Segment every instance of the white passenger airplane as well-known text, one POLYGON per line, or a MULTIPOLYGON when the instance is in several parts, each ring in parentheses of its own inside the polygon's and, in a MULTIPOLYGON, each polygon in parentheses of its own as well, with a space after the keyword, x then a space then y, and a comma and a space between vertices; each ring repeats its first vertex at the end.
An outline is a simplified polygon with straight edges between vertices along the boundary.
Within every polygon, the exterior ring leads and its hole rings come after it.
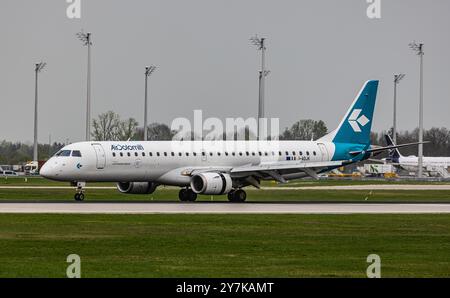
MULTIPOLYGON (((450 157, 427 157, 423 156, 423 168, 425 172, 432 176, 438 175, 446 178, 450 177, 448 171, 449 166, 450 168, 450 157)), ((403 156, 397 148, 389 150, 389 157, 382 160, 388 162, 399 168, 403 169, 410 172, 416 172, 418 168, 418 156, 403 156)), ((390 136, 386 134, 385 136, 386 140, 388 146, 395 146, 395 144, 390 136)))
POLYGON ((66 146, 46 162, 39 174, 52 180, 67 181, 77 185, 76 200, 84 200, 84 187, 86 182, 101 181, 117 182, 117 188, 121 193, 150 194, 160 185, 182 186, 178 198, 182 201, 195 201, 197 194, 214 195, 228 194, 228 199, 233 202, 244 202, 247 195, 242 188, 250 185, 259 188, 261 180, 275 180, 281 183, 308 176, 315 178, 321 173, 366 159, 382 151, 411 144, 383 147, 374 147, 370 145, 370 134, 378 85, 378 81, 367 81, 362 88, 337 128, 332 132, 315 141, 174 141, 80 142, 66 146))

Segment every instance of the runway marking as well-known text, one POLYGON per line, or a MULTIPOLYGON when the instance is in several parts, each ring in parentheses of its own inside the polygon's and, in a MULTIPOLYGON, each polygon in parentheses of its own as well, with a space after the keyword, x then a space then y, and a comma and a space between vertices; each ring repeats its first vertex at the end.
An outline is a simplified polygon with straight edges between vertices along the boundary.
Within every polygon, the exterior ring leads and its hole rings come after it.
MULTIPOLYGON (((350 185, 328 186, 306 186, 292 187, 288 186, 282 187, 277 186, 273 187, 261 187, 262 190, 450 190, 450 184, 434 185, 428 185, 424 184, 416 185, 392 184, 386 184, 382 185, 350 185)), ((76 189, 76 187, 68 186, 0 186, 0 189, 76 189)), ((86 186, 85 189, 116 189, 116 187, 112 186, 86 186)), ((172 187, 164 187, 164 189, 180 189, 177 187, 172 187)))
POLYGON ((450 204, 386 204, 382 203, 378 204, 351 203, 339 204, 330 203, 322 204, 304 204, 254 203, 250 204, 246 203, 241 204, 225 203, 0 203, 0 213, 28 213, 43 214, 47 213, 66 214, 411 214, 450 213, 450 204))

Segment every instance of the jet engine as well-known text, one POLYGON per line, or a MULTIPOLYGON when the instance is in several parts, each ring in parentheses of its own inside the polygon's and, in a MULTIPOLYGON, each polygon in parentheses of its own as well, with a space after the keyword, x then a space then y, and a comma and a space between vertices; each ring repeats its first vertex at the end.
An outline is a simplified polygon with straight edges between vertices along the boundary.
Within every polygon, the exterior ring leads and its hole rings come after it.
POLYGON ((210 195, 219 195, 231 192, 232 186, 232 180, 229 174, 220 173, 214 172, 206 172, 204 173, 200 173, 192 176, 190 184, 192 189, 195 193, 210 195))
POLYGON ((157 185, 155 183, 151 182, 120 182, 118 183, 117 184, 117 188, 121 193, 134 194, 149 194, 153 193, 156 189, 157 185))

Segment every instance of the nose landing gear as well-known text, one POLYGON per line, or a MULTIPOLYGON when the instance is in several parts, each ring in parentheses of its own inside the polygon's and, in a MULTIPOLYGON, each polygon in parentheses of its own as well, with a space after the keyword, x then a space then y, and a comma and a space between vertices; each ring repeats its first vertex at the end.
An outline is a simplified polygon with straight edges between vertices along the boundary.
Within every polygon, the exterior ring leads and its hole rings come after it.
POLYGON ((74 196, 74 199, 77 201, 83 201, 85 197, 84 192, 84 188, 86 184, 85 182, 77 182, 76 185, 77 187, 76 192, 74 196))

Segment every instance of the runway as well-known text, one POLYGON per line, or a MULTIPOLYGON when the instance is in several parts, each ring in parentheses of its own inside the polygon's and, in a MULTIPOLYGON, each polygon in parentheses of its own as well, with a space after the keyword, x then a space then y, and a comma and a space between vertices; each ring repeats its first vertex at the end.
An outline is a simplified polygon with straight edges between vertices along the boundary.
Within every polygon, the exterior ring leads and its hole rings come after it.
POLYGON ((44 214, 48 213, 59 214, 411 214, 450 213, 450 204, 441 204, 435 203, 431 204, 373 203, 361 203, 357 204, 353 203, 244 203, 240 204, 226 203, 115 203, 88 203, 84 202, 76 203, 64 203, 0 203, 0 213, 25 213, 44 214))

